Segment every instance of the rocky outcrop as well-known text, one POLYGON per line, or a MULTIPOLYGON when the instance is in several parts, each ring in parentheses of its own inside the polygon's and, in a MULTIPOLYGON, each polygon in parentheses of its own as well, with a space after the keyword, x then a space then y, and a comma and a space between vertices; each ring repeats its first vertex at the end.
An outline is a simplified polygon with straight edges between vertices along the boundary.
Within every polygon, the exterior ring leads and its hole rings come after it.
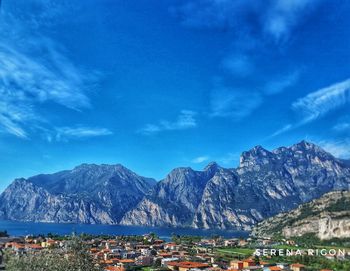
POLYGON ((320 198, 304 204, 293 210, 287 213, 283 213, 259 223, 253 230, 253 235, 261 237, 270 237, 274 235, 281 235, 287 238, 301 236, 308 234, 314 234, 320 239, 345 238, 350 238, 350 191, 334 191, 326 194, 320 198))
POLYGON ((155 184, 154 180, 141 177, 131 171, 120 165, 92 165, 84 164, 71 170, 64 171, 53 174, 41 175, 26 179, 17 179, 0 195, 0 217, 6 219, 24 221, 72 223, 84 223, 95 224, 99 223, 108 224, 117 224, 125 213, 135 206, 151 188, 155 184))

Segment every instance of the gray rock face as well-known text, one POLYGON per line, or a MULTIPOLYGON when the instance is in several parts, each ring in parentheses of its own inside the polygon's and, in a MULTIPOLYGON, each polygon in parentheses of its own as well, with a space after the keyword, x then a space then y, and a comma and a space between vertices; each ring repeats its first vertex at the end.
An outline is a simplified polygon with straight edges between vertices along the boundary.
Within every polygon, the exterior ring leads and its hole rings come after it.
POLYGON ((59 222, 97 223, 154 226, 174 226, 201 228, 236 229, 249 230, 255 224, 264 219, 295 208, 300 204, 319 197, 332 190, 350 189, 350 162, 337 159, 314 144, 303 141, 290 147, 281 147, 271 152, 259 146, 241 154, 239 167, 232 169, 225 169, 212 162, 203 171, 196 171, 190 168, 176 168, 163 180, 157 183, 153 180, 141 177, 120 165, 90 165, 84 164, 73 169, 52 174, 35 176, 27 179, 18 179, 5 190, 0 197, 0 217, 13 220, 59 222))
POLYGON ((350 191, 334 191, 326 194, 320 198, 301 205, 297 208, 287 213, 282 213, 276 216, 263 221, 255 226, 252 234, 261 237, 270 237, 274 235, 282 235, 287 238, 305 235, 306 234, 313 234, 322 240, 322 239, 343 238, 350 238, 350 191))
POLYGON ((288 148, 282 147, 270 152, 258 146, 242 154, 239 167, 235 169, 225 169, 213 164, 202 171, 194 171, 190 169, 178 169, 172 172, 167 178, 156 185, 151 195, 146 196, 134 209, 130 211, 122 218, 121 223, 125 225, 176 226, 189 226, 197 228, 241 229, 248 230, 256 223, 263 219, 294 208, 303 203, 319 197, 330 190, 350 189, 350 168, 348 164, 334 157, 317 146, 307 142, 303 141, 288 148))
POLYGON ((123 217, 121 224, 128 225, 166 226, 189 226, 192 221, 194 212, 196 211, 201 200, 203 192, 207 182, 213 177, 218 167, 214 162, 203 171, 195 171, 190 168, 181 168, 175 169, 162 181, 157 184, 149 195, 146 195, 142 201, 132 210, 123 217))
POLYGON ((41 175, 36 176, 26 179, 17 179, 0 195, 0 217, 5 219, 25 221, 56 222, 69 222, 97 224, 95 223, 114 224, 118 223, 123 215, 137 204, 143 197, 155 184, 154 180, 141 177, 131 171, 120 165, 92 165, 84 164, 71 170, 64 171, 53 174, 41 175))

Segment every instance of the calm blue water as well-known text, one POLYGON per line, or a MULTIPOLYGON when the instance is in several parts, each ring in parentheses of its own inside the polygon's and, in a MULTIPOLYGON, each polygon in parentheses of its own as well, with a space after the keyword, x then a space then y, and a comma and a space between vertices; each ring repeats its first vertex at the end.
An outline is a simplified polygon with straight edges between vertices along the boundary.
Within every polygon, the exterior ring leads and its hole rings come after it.
POLYGON ((0 231, 6 230, 12 236, 20 236, 31 235, 46 234, 50 233, 62 235, 68 235, 74 232, 79 233, 84 233, 98 235, 98 234, 117 235, 140 235, 152 232, 165 239, 169 239, 172 234, 187 235, 194 235, 208 237, 215 235, 219 235, 227 238, 240 237, 247 237, 249 233, 241 231, 232 231, 210 230, 203 230, 180 228, 167 228, 145 227, 110 225, 97 225, 75 224, 38 223, 6 221, 0 219, 0 231))

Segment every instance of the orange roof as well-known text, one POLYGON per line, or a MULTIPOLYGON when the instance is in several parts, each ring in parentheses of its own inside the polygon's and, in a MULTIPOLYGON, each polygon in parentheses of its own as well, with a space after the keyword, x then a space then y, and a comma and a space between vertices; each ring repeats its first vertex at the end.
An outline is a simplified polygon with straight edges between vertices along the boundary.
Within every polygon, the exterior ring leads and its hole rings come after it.
POLYGON ((330 269, 321 269, 323 270, 319 270, 322 271, 334 271, 330 269))
POLYGON ((27 246, 30 248, 35 249, 42 249, 42 246, 40 245, 34 244, 32 244, 27 246))
POLYGON ((293 264, 291 264, 291 267, 305 267, 305 265, 297 263, 293 264))
POLYGON ((281 271, 282 269, 281 268, 276 266, 273 266, 268 268, 272 271, 281 271))
POLYGON ((14 243, 13 242, 12 246, 18 248, 25 248, 25 245, 24 244, 14 243))
POLYGON ((134 263, 135 261, 131 259, 122 259, 118 261, 121 263, 134 263))
POLYGON ((256 262, 254 260, 249 258, 250 259, 244 259, 243 262, 248 262, 249 263, 256 262))

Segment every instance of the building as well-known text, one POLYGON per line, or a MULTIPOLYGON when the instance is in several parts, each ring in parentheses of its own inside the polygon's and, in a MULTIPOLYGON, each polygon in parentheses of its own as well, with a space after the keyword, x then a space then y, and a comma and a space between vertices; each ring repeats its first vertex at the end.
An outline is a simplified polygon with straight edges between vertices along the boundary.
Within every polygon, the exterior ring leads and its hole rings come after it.
POLYGON ((243 261, 240 261, 234 260, 230 262, 230 269, 236 270, 240 270, 243 269, 243 261))
POLYGON ((290 266, 292 271, 305 271, 305 266, 302 264, 296 263, 294 264, 293 264, 290 266))

